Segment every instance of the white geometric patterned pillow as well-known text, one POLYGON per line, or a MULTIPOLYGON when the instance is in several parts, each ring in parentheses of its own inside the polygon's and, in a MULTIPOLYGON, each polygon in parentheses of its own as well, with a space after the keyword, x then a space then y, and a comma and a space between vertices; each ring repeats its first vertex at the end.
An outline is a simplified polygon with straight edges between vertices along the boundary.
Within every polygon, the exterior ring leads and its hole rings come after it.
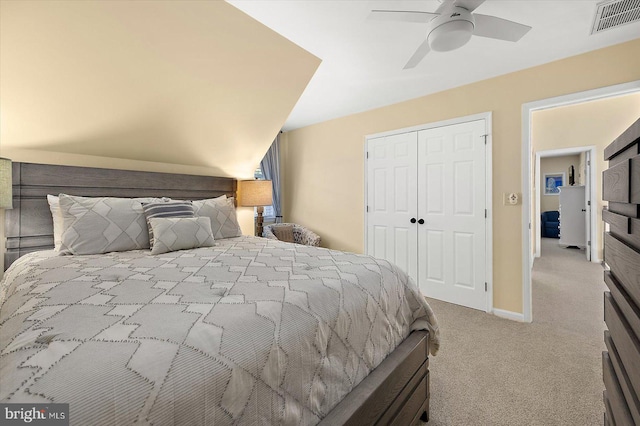
POLYGON ((193 201, 195 216, 208 217, 211 221, 211 225, 214 237, 218 239, 237 237, 243 235, 238 222, 233 197, 228 198, 225 196, 212 199, 198 200, 193 201))
POLYGON ((202 247, 210 247, 214 245, 214 239, 211 228, 211 223, 209 219, 205 217, 183 217, 173 218, 151 217, 149 221, 153 230, 154 238, 154 243, 151 250, 151 254, 160 254, 178 250, 188 249, 202 247))
POLYGON ((63 224, 63 218, 60 209, 59 197, 54 195, 48 194, 47 197, 48 202, 52 216, 53 223, 54 245, 54 251, 60 251, 62 242, 63 224))
POLYGON ((154 241, 153 229, 150 224, 149 219, 155 217, 194 217, 194 209, 192 203, 189 201, 171 201, 165 201, 157 203, 147 203, 142 205, 147 222, 149 237, 149 241, 150 247, 153 247, 154 241))
POLYGON ((63 230, 60 254, 72 254, 76 255, 93 254, 149 248, 149 239, 147 226, 142 207, 142 202, 160 202, 159 198, 138 198, 84 197, 59 194, 60 209, 63 219, 63 230))

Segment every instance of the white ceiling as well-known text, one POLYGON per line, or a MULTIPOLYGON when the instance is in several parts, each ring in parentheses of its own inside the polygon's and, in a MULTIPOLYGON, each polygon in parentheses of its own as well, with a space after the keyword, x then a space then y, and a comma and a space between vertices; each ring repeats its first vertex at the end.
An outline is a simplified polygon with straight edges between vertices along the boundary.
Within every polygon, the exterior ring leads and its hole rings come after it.
POLYGON ((426 95, 638 38, 640 38, 640 22, 629 24, 594 35, 590 35, 598 0, 487 0, 476 11, 529 25, 534 28, 517 43, 475 37, 466 45, 455 51, 444 53, 431 52, 415 69, 403 70, 404 65, 425 37, 425 24, 398 22, 368 21, 371 8, 385 9, 435 11, 440 4, 438 0, 400 0, 392 1, 372 0, 226 0, 231 4, 321 59, 322 63, 285 123, 285 131, 426 95))

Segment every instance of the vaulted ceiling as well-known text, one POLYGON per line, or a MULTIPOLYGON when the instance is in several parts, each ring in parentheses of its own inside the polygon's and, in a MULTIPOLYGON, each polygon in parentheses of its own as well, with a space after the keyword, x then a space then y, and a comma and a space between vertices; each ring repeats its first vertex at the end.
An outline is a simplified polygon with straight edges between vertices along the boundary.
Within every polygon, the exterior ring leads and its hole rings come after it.
POLYGON ((213 175, 242 176, 256 166, 280 129, 320 63, 319 59, 227 3, 219 1, 23 1, 3 0, 0 4, 0 149, 3 156, 17 150, 75 154, 206 167, 213 175))

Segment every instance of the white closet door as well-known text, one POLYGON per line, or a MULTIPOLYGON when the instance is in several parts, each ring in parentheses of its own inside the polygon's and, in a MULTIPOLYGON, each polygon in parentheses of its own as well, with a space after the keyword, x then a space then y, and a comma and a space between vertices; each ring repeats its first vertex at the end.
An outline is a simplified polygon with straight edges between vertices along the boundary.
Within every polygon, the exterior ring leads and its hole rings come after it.
POLYGON ((398 266, 417 282, 417 264, 416 251, 417 243, 416 224, 411 224, 411 218, 415 218, 417 210, 416 199, 417 190, 416 181, 416 158, 417 132, 411 132, 369 140, 367 168, 368 179, 367 188, 368 211, 367 224, 367 254, 390 261, 398 266))
POLYGON ((426 296, 477 309, 486 310, 485 281, 485 246, 486 242, 485 219, 485 154, 486 150, 484 142, 485 120, 471 122, 425 130, 418 132, 418 215, 425 223, 418 226, 418 272, 420 288, 426 296))

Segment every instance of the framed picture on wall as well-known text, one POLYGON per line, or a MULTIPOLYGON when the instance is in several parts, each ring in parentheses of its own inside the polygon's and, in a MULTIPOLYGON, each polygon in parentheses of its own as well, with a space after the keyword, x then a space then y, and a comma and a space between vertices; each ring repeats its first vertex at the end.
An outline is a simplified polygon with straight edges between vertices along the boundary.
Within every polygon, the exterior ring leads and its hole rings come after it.
POLYGON ((565 182, 565 175, 564 171, 559 173, 544 173, 544 195, 559 195, 559 187, 563 186, 565 182))

